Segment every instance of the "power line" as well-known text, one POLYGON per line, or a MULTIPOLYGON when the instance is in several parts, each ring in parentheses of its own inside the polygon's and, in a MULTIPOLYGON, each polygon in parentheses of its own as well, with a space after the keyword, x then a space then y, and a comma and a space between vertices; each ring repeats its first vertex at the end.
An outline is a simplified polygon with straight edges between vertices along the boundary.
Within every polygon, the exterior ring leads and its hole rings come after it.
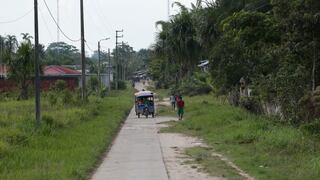
POLYGON ((89 45, 86 40, 85 42, 86 46, 90 51, 94 52, 94 51, 89 45))
POLYGON ((52 19, 60 31, 64 37, 73 42, 78 42, 82 39, 75 40, 67 36, 61 28, 56 20, 53 15, 48 5, 47 4, 46 0, 43 0, 44 3, 52 19))
POLYGON ((33 8, 28 11, 28 12, 21 16, 15 19, 7 21, 3 21, 1 22, 0 20, 0 24, 7 24, 16 22, 22 19, 28 15, 33 12, 33 8))
POLYGON ((102 18, 103 20, 101 21, 103 26, 105 27, 108 32, 109 33, 113 32, 110 30, 108 25, 104 23, 106 22, 104 21, 108 21, 110 22, 108 19, 102 12, 99 8, 99 7, 103 7, 99 0, 96 0, 97 4, 95 3, 93 4, 93 8, 94 7, 96 11, 95 11, 98 15, 100 18, 100 19, 102 18), (97 5, 99 6, 96 6, 97 5))
MULTIPOLYGON (((96 28, 96 30, 97 28, 100 33, 98 33, 102 35, 100 36, 104 36, 106 35, 102 32, 101 27, 103 26, 98 26, 96 22, 95 23, 95 18, 93 18, 93 17, 89 11, 86 11, 86 12, 88 16, 86 17, 89 17, 90 21, 88 22, 91 22, 96 28)), ((101 23, 98 24, 103 25, 101 23)))
POLYGON ((42 16, 40 16, 43 21, 47 31, 48 31, 49 35, 51 38, 52 41, 54 39, 52 34, 46 21, 44 17, 43 13, 41 9, 39 9, 39 11, 41 15, 42 16))

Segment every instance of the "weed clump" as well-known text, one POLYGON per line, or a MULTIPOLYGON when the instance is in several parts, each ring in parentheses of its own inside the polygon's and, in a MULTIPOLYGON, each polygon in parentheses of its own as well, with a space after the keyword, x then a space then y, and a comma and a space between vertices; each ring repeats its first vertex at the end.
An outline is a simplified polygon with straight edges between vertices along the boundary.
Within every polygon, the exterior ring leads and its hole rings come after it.
POLYGON ((9 144, 3 141, 0 141, 0 158, 4 156, 9 152, 10 148, 9 144))
POLYGON ((0 131, 0 138, 4 141, 12 145, 22 145, 27 143, 28 142, 28 138, 26 134, 22 132, 21 131, 21 130, 13 128, 6 128, 5 130, 3 127, 0 131))

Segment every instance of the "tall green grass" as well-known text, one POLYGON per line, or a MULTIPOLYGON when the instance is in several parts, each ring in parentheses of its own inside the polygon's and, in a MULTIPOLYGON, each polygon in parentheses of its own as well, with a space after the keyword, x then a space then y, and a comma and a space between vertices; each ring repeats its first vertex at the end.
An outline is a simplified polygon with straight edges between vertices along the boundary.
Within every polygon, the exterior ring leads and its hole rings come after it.
POLYGON ((233 107, 209 95, 205 96, 185 97, 186 106, 185 111, 186 115, 184 121, 176 123, 164 131, 172 131, 185 133, 203 138, 207 143, 213 147, 215 151, 219 152, 225 155, 250 174, 258 179, 320 179, 320 140, 307 133, 301 129, 282 124, 272 119, 265 117, 251 114, 239 108, 233 107))
POLYGON ((110 144, 120 125, 128 113, 132 105, 132 99, 133 89, 125 91, 113 92, 111 96, 102 99, 94 97, 90 98, 87 104, 59 105, 51 106, 45 97, 42 104, 43 115, 40 130, 34 131, 34 120, 33 116, 34 104, 32 100, 19 102, 15 101, 0 102, 0 179, 86 179, 88 177, 108 145, 110 144))

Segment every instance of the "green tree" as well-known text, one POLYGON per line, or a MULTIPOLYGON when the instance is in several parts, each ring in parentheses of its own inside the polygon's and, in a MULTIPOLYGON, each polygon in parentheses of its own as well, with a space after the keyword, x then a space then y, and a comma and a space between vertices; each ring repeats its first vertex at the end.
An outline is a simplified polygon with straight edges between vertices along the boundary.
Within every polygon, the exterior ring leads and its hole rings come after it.
POLYGON ((9 78, 15 81, 17 84, 20 90, 20 94, 18 98, 18 100, 23 100, 28 99, 28 88, 31 82, 32 75, 34 71, 33 54, 33 49, 31 44, 29 43, 22 42, 18 47, 17 53, 12 57, 8 59, 9 73, 9 78))
POLYGON ((54 42, 49 45, 45 51, 45 64, 52 65, 75 65, 80 64, 80 59, 79 61, 80 54, 79 50, 76 47, 63 42, 54 42))

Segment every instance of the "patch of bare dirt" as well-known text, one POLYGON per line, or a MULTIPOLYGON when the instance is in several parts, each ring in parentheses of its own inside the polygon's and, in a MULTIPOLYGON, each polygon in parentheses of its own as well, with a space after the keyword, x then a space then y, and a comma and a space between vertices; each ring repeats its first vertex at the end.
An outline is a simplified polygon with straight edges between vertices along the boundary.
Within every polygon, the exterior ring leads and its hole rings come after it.
MULTIPOLYGON (((159 137, 163 155, 163 159, 167 169, 168 175, 171 180, 215 180, 226 179, 222 177, 215 177, 211 176, 203 171, 201 165, 197 164, 191 164, 185 162, 193 162, 188 155, 185 154, 185 150, 189 148, 196 147, 209 147, 200 140, 194 137, 184 136, 186 135, 175 133, 159 133, 159 137)), ((242 170, 227 158, 220 154, 215 153, 211 155, 217 157, 222 161, 223 161, 228 165, 237 171, 239 175, 241 175, 244 179, 253 180, 254 178, 249 175, 242 170)), ((156 123, 159 129, 168 126, 162 122, 169 122, 177 118, 163 117, 158 117, 159 123, 156 123)))

